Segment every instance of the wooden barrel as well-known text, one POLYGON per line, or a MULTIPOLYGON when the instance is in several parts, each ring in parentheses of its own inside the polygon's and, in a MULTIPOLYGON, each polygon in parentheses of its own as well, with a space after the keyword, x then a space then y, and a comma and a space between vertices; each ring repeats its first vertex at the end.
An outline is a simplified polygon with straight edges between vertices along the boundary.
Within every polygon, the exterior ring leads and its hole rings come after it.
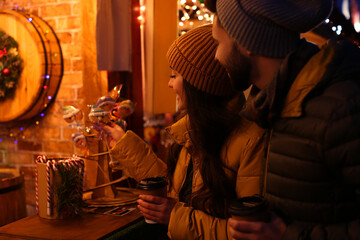
POLYGON ((0 123, 28 119, 36 116, 42 113, 54 100, 62 79, 63 71, 63 60, 62 53, 59 41, 55 33, 48 23, 33 14, 11 10, 2 10, 0 13, 0 29, 16 40, 19 45, 19 53, 24 62, 24 67, 20 77, 13 97, 10 97, 0 102, 0 123))
POLYGON ((25 188, 24 187, 24 178, 23 174, 21 174, 19 170, 7 168, 0 168, 0 226, 1 226, 24 217, 26 216, 25 188))

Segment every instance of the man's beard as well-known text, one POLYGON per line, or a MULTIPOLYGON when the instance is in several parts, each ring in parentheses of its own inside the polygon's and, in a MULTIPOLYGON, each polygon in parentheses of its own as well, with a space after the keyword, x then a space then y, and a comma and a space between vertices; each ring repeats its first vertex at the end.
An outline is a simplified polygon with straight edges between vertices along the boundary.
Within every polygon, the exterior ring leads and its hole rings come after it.
POLYGON ((251 63, 249 58, 241 53, 234 43, 232 47, 231 53, 225 61, 223 65, 227 71, 231 80, 231 83, 236 90, 243 91, 249 88, 251 84, 250 78, 251 68, 251 63))

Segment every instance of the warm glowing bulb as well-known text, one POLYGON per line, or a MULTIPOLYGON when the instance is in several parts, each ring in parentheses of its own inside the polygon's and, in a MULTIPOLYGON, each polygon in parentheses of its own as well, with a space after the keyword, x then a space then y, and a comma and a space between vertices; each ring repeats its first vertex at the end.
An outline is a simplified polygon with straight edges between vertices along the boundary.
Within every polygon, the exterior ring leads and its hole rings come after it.
POLYGON ((183 22, 179 22, 180 27, 181 26, 184 26, 184 23, 183 22))
POLYGON ((198 7, 194 5, 192 8, 194 10, 198 9, 196 8, 198 7))
POLYGON ((181 21, 185 21, 187 19, 185 17, 181 17, 181 21))
POLYGON ((140 15, 137 19, 140 21, 142 21, 143 17, 141 16, 140 15))
POLYGON ((360 22, 355 22, 354 25, 355 30, 358 32, 360 32, 360 22))
POLYGON ((143 13, 146 9, 146 7, 145 6, 141 6, 140 9, 143 13))
POLYGON ((36 121, 35 124, 38 125, 39 125, 39 121, 36 121))
POLYGON ((204 19, 205 18, 201 15, 199 16, 198 17, 198 18, 200 21, 204 19))

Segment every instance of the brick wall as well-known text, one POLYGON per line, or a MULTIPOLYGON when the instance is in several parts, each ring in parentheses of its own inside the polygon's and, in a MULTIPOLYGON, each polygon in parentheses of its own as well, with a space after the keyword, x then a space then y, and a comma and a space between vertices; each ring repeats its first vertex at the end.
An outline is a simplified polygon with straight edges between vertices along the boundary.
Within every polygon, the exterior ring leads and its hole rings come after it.
MULTIPOLYGON (((85 99, 89 99, 83 92, 84 59, 82 46, 84 45, 83 38, 84 33, 82 29, 82 23, 84 19, 82 12, 82 1, 86 1, 86 5, 91 1, 97 3, 93 0, 2 0, 0 3, 0 9, 12 9, 15 5, 37 15, 47 21, 55 31, 59 39, 63 53, 64 59, 64 75, 55 102, 49 107, 45 113, 45 117, 40 120, 38 125, 34 123, 29 125, 24 131, 24 138, 15 143, 13 138, 3 138, 0 144, 0 166, 7 166, 19 168, 25 173, 26 200, 28 207, 28 214, 34 213, 35 200, 34 159, 41 154, 58 157, 70 156, 77 151, 71 140, 71 134, 77 130, 72 128, 62 119, 62 106, 71 105, 83 109, 85 105, 94 103, 85 103, 85 99)), ((87 64, 91 64, 96 65, 96 53, 92 59, 87 59, 87 64)), ((94 18, 95 11, 92 11, 93 16, 87 16, 87 18, 94 18)), ((94 39, 92 39, 90 44, 94 44, 94 39)), ((88 29, 84 31, 93 31, 88 29)))

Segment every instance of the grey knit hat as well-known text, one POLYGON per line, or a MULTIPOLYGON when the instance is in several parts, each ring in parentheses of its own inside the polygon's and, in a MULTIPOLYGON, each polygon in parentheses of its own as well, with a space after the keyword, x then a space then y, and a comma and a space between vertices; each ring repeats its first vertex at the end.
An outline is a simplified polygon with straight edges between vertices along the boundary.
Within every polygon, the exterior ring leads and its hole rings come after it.
POLYGON ((314 28, 321 23, 330 15, 332 8, 332 0, 217 0, 216 7, 219 20, 222 25, 232 38, 233 38, 243 47, 247 50, 255 54, 269 57, 280 58, 284 57, 290 52, 295 49, 300 39, 300 34, 308 31, 314 28))
POLYGON ((167 57, 171 68, 179 72, 186 81, 196 88, 207 93, 218 96, 230 96, 234 91, 230 79, 225 69, 215 58, 215 54, 217 46, 216 42, 212 37, 212 25, 204 25, 191 30, 187 32, 183 35, 176 39, 170 47, 167 53, 167 57))

